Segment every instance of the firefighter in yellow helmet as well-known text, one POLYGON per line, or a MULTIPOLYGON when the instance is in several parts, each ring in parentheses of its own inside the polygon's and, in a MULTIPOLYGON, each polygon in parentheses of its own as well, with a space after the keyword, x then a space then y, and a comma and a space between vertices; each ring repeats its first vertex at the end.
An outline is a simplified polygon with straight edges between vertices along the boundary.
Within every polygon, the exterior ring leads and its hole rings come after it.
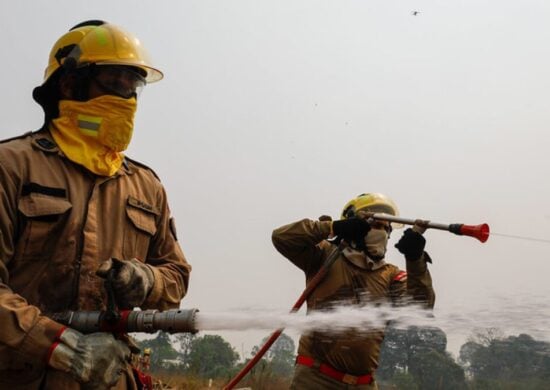
MULTIPOLYGON (((407 302, 419 303, 428 309, 434 306, 435 296, 427 264, 431 261, 429 255, 424 251, 425 243, 421 221, 411 229, 406 230, 396 246, 406 259, 407 272, 386 261, 387 242, 392 231, 391 224, 381 221, 370 221, 364 217, 363 212, 385 213, 398 216, 397 206, 389 197, 378 193, 366 193, 358 196, 345 205, 340 220, 332 221, 324 216, 318 221, 306 219, 280 227, 273 232, 272 239, 276 249, 304 272, 308 282, 315 276, 323 263, 336 251, 340 251, 338 258, 329 269, 326 275, 307 298, 307 312, 330 309, 338 305, 367 306, 371 304, 407 302)), ((318 389, 334 390, 343 389, 378 389, 374 375, 377 365, 385 329, 371 329, 367 332, 348 331, 338 334, 316 331, 303 334, 300 339, 294 375, 291 388, 295 390, 318 389)))
POLYGON ((136 308, 164 310, 178 307, 187 290, 191 270, 177 241, 174 221, 171 217, 164 188, 152 169, 127 157, 124 152, 131 139, 139 91, 147 84, 160 80, 163 74, 153 66, 139 40, 116 25, 101 21, 87 21, 74 27, 57 41, 52 48, 42 84, 34 90, 33 97, 44 108, 45 120, 41 129, 0 143, 0 286, 0 388, 21 389, 61 389, 96 388, 135 389, 139 386, 129 363, 129 339, 107 333, 81 334, 50 319, 47 314, 71 310, 105 310, 107 301, 104 289, 104 277, 111 275, 114 295, 119 310, 136 308))
POLYGON ((150 348, 145 348, 143 352, 143 355, 141 369, 144 373, 148 373, 150 369, 151 355, 152 352, 150 348))

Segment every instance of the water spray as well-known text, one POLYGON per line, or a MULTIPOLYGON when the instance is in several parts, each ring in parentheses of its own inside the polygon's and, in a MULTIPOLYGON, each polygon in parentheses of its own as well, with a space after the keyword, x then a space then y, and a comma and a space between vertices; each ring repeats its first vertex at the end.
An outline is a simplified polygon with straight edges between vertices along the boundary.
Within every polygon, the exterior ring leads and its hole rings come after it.
POLYGON ((514 239, 525 240, 535 242, 550 244, 550 240, 549 239, 545 239, 533 237, 516 235, 501 233, 499 233, 491 232, 491 235, 498 236, 506 238, 510 238, 514 239))

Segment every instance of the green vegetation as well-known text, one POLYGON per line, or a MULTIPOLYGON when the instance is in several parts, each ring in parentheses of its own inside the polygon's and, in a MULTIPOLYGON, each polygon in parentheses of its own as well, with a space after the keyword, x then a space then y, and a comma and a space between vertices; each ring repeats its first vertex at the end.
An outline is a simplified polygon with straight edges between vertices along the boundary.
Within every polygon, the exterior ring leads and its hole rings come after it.
MULTIPOLYGON (((507 390, 518 389, 537 390, 547 389, 550 382, 550 343, 537 340, 526 334, 505 337, 496 329, 478 330, 462 345, 457 361, 447 350, 447 336, 441 329, 430 327, 411 327, 404 329, 389 327, 382 347, 380 366, 376 374, 380 389, 421 390, 507 390)), ((218 335, 197 336, 189 334, 183 334, 170 337, 163 333, 158 333, 156 337, 139 343, 140 348, 152 348, 151 369, 153 376, 178 389, 222 388, 249 360, 238 363, 238 354, 231 345, 218 335)), ((294 366, 295 342, 284 333, 254 368, 241 382, 239 386, 267 390, 287 389, 290 383, 294 366)), ((252 357, 267 338, 252 349, 252 357)))
POLYGON ((413 326, 406 329, 400 329, 393 327, 388 328, 381 352, 381 361, 376 376, 380 383, 396 384, 402 382, 400 389, 440 389, 457 390, 466 388, 465 374, 463 370, 446 350, 447 340, 446 335, 441 329, 429 327, 421 328, 413 326))
POLYGON ((550 378, 550 343, 536 340, 531 336, 524 334, 517 336, 504 337, 496 328, 476 331, 461 348, 458 362, 446 351, 446 336, 442 329, 410 327, 406 329, 398 329, 389 327, 382 349, 380 366, 377 372, 377 376, 381 389, 407 389, 437 390, 441 389, 502 390, 522 389, 537 390, 548 389, 550 378))
MULTIPOLYGON (((155 338, 137 343, 141 349, 151 348, 151 372, 153 376, 172 388, 183 389, 199 389, 208 388, 212 379, 212 388, 221 388, 230 381, 232 377, 238 373, 250 359, 238 363, 238 354, 232 346, 219 335, 205 335, 200 337, 190 334, 182 334, 171 337, 160 331, 155 338)), ((290 383, 294 366, 295 352, 295 343, 290 337, 283 333, 261 360, 256 365, 240 384, 244 387, 248 386, 257 389, 270 390, 287 389, 290 383)), ((255 346, 252 350, 252 357, 267 340, 267 336, 259 346, 255 346)))

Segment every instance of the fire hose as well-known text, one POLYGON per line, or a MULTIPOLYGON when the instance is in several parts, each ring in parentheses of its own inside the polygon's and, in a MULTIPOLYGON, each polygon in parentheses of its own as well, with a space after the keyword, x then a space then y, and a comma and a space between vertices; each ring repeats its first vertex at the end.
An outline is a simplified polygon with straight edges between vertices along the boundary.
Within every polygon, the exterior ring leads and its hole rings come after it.
MULTIPOLYGON (((425 229, 430 228, 448 231, 458 235, 463 235, 473 237, 484 243, 489 238, 490 232, 489 225, 485 223, 478 225, 467 225, 458 223, 450 224, 444 224, 418 219, 413 219, 403 218, 383 213, 363 212, 361 218, 391 222, 408 225, 419 225, 425 229)), ((310 281, 290 311, 291 314, 297 312, 310 295, 324 278, 332 265, 340 255, 344 243, 341 242, 338 246, 325 261, 322 265, 320 269, 310 281)), ((262 357, 283 332, 285 328, 280 328, 273 332, 261 348, 257 351, 255 355, 227 385, 222 390, 232 390, 240 381, 254 366, 262 357)))
POLYGON ((85 334, 99 332, 126 333, 138 332, 143 333, 154 333, 160 330, 170 333, 196 333, 195 319, 198 309, 177 309, 160 312, 155 310, 134 311, 130 310, 124 310, 117 312, 118 318, 112 319, 110 311, 67 311, 50 315, 51 319, 62 324, 85 334))
POLYGON ((136 332, 153 333, 161 330, 170 333, 198 333, 195 324, 197 309, 174 309, 161 312, 156 310, 135 311, 131 310, 118 310, 115 301, 115 296, 113 286, 113 279, 116 271, 111 268, 104 283, 107 295, 107 311, 67 311, 50 314, 49 317, 55 321, 85 334, 97 332, 128 333, 136 332))

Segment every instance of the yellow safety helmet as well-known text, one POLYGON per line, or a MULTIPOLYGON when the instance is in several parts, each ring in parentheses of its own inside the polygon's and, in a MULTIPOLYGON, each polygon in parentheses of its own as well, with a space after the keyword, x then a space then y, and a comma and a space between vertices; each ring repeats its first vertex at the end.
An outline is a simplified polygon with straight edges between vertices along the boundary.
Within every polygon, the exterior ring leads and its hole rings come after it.
POLYGON ((351 200, 345 205, 340 219, 347 219, 352 218, 356 215, 358 211, 365 211, 379 213, 384 213, 396 216, 400 215, 398 209, 394 201, 385 195, 378 193, 364 193, 351 200))
POLYGON ((133 66, 142 69, 145 73, 145 82, 150 83, 163 79, 163 73, 151 65, 149 56, 139 40, 134 36, 116 25, 96 20, 79 23, 56 41, 50 53, 48 65, 45 71, 43 83, 46 83, 57 70, 62 67, 73 69, 92 64, 117 65, 133 66))
POLYGON ((143 353, 145 354, 143 355, 150 355, 151 353, 151 348, 145 348, 143 353))

